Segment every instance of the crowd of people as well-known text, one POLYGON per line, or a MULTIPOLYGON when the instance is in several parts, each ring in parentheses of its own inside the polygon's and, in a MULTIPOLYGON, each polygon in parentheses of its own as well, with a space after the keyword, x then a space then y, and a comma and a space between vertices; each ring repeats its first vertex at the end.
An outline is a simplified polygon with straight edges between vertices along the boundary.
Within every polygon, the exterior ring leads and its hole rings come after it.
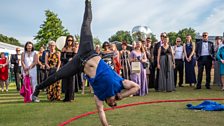
MULTIPOLYGON (((118 50, 116 45, 106 41, 102 45, 102 49, 100 45, 95 45, 95 50, 108 65, 120 76, 125 79, 130 80, 136 83, 140 86, 140 90, 134 95, 139 96, 143 96, 148 94, 149 88, 153 88, 159 92, 170 92, 175 91, 177 86, 182 87, 184 83, 190 86, 195 86, 195 89, 201 89, 201 86, 204 68, 206 72, 206 81, 205 86, 207 89, 211 89, 210 85, 211 81, 211 73, 212 65, 214 68, 214 79, 213 83, 219 85, 223 91, 224 89, 224 40, 220 37, 216 37, 215 43, 208 41, 208 33, 204 32, 202 35, 202 40, 196 43, 192 40, 191 35, 187 35, 185 42, 178 37, 177 36, 175 45, 170 45, 168 37, 166 33, 161 33, 159 42, 152 43, 151 37, 146 38, 146 40, 140 40, 133 43, 131 50, 127 50, 128 44, 124 39, 121 45, 122 50, 118 50), (197 65, 197 73, 194 72, 197 65)), ((25 82, 25 76, 29 76, 31 84, 30 92, 34 91, 36 86, 42 82, 49 76, 57 71, 74 57, 78 51, 79 43, 75 41, 74 36, 68 35, 64 46, 62 50, 58 52, 55 41, 49 41, 47 50, 43 47, 41 47, 38 53, 35 52, 33 43, 29 41, 25 45, 24 51, 22 54, 19 48, 16 49, 17 54, 11 56, 10 62, 5 56, 4 53, 1 53, 0 64, 0 76, 2 91, 4 93, 4 84, 6 87, 6 92, 8 92, 8 67, 9 61, 14 67, 13 72, 14 72, 17 91, 21 91, 22 88, 27 89, 25 82)), ((75 97, 75 93, 82 89, 82 94, 84 94, 86 83, 87 85, 86 79, 84 74, 81 72, 70 77, 63 78, 62 81, 58 81, 50 86, 46 89, 47 97, 48 101, 61 100, 61 93, 65 93, 64 102, 71 102, 75 97)), ((89 85, 91 90, 91 85, 89 85)))

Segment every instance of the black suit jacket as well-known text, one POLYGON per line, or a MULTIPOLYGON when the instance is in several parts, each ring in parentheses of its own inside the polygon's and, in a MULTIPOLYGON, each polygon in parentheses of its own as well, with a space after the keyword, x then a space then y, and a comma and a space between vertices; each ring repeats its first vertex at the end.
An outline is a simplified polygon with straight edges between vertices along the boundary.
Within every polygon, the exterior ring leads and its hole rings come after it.
POLYGON ((154 60, 157 60, 158 52, 158 50, 161 46, 161 41, 160 41, 156 43, 155 43, 153 52, 154 58, 154 60))
POLYGON ((12 54, 11 57, 10 62, 11 60, 11 64, 14 64, 14 70, 18 70, 19 67, 18 58, 17 54, 12 54))
MULTIPOLYGON (((197 42, 196 46, 196 50, 195 51, 197 60, 199 60, 201 56, 202 49, 202 45, 203 41, 198 41, 200 42, 197 42)), ((209 41, 208 42, 208 48, 209 54, 211 57, 213 61, 214 59, 214 46, 213 42, 209 41)))

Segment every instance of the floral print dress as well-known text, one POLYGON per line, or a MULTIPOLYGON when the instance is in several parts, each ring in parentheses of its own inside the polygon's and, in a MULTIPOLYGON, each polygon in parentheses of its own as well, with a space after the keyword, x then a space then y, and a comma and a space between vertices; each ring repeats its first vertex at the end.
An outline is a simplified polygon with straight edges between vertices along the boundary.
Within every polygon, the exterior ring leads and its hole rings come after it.
MULTIPOLYGON (((60 100, 61 98, 61 86, 60 81, 58 81, 48 87, 47 90, 47 97, 49 101, 60 100)), ((53 52, 55 53, 49 53, 48 60, 48 65, 50 66, 49 75, 49 76, 54 73, 56 72, 59 61, 58 54, 58 52, 53 52)))

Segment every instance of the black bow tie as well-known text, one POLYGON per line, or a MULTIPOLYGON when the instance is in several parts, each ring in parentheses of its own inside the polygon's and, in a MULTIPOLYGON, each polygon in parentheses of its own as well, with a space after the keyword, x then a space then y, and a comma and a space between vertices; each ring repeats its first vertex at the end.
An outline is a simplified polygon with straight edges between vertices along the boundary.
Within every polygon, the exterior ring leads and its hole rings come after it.
POLYGON ((202 42, 207 43, 209 41, 204 41, 202 42))

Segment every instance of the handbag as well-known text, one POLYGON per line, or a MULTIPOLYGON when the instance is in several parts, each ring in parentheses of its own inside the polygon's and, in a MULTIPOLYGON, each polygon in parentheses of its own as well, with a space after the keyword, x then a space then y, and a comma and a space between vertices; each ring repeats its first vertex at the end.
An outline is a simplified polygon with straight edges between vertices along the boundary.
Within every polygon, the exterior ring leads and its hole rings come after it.
POLYGON ((140 62, 133 62, 132 61, 131 66, 132 73, 140 73, 141 69, 141 65, 140 62))
POLYGON ((143 67, 144 69, 149 68, 149 63, 147 62, 142 62, 143 67))

